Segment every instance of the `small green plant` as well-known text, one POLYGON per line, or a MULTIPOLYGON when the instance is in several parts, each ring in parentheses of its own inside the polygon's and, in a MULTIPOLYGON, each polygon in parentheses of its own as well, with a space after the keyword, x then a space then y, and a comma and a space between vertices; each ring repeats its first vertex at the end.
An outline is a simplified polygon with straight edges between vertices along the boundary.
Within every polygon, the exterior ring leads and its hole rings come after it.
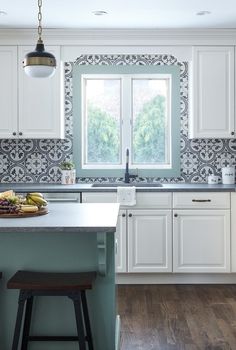
POLYGON ((61 170, 70 170, 75 169, 75 164, 71 161, 63 161, 60 165, 61 170))

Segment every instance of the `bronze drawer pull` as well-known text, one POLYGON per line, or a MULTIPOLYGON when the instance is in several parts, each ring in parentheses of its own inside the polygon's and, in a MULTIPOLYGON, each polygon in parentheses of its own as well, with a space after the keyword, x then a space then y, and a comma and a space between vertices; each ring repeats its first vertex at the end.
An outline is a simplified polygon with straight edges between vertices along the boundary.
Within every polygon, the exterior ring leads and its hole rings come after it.
POLYGON ((211 202, 211 199, 192 199, 192 202, 211 202))

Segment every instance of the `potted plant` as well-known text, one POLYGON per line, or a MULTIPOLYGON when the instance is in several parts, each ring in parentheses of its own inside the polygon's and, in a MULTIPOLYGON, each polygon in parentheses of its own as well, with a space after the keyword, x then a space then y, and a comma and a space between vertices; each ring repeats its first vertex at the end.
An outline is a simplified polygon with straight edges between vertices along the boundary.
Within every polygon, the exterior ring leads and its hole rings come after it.
POLYGON ((76 176, 76 171, 74 163, 71 161, 63 161, 60 165, 61 173, 62 171, 62 176, 61 180, 62 184, 75 184, 76 176))

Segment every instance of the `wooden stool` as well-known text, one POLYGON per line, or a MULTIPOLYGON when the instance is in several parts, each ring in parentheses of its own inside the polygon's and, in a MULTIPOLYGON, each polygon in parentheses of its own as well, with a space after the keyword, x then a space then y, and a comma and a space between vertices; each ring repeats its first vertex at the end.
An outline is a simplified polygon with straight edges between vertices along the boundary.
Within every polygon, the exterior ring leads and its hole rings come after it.
POLYGON ((12 350, 17 350, 20 336, 23 315, 25 303, 26 301, 26 306, 22 339, 21 350, 27 350, 29 340, 30 341, 78 341, 80 350, 86 350, 86 342, 87 340, 89 350, 93 350, 93 343, 87 304, 85 291, 92 288, 92 284, 96 277, 96 272, 66 273, 53 273, 41 272, 19 271, 8 281, 7 287, 10 289, 20 289, 18 306, 12 350), (34 296, 67 296, 73 300, 75 312, 77 329, 77 336, 30 336, 30 328, 32 309, 34 296))

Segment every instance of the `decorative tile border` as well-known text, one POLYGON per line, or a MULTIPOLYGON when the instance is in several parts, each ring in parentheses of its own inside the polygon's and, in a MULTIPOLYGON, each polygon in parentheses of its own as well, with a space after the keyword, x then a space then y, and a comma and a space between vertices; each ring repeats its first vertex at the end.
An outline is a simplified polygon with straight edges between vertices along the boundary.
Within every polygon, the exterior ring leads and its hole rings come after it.
MULTIPOLYGON (((68 160, 72 159, 73 125, 72 81, 73 67, 74 65, 178 65, 180 68, 181 120, 181 176, 178 178, 154 178, 155 181, 170 182, 205 182, 209 174, 213 174, 221 176, 221 169, 223 166, 236 164, 236 140, 232 139, 188 139, 188 62, 179 62, 174 56, 168 55, 81 55, 74 63, 70 62, 65 63, 65 124, 66 136, 65 140, 0 140, 0 182, 30 182, 51 183, 60 182, 61 176, 59 165, 64 159, 68 160)), ((108 181, 116 181, 121 179, 93 178, 78 178, 79 182, 108 181)))

